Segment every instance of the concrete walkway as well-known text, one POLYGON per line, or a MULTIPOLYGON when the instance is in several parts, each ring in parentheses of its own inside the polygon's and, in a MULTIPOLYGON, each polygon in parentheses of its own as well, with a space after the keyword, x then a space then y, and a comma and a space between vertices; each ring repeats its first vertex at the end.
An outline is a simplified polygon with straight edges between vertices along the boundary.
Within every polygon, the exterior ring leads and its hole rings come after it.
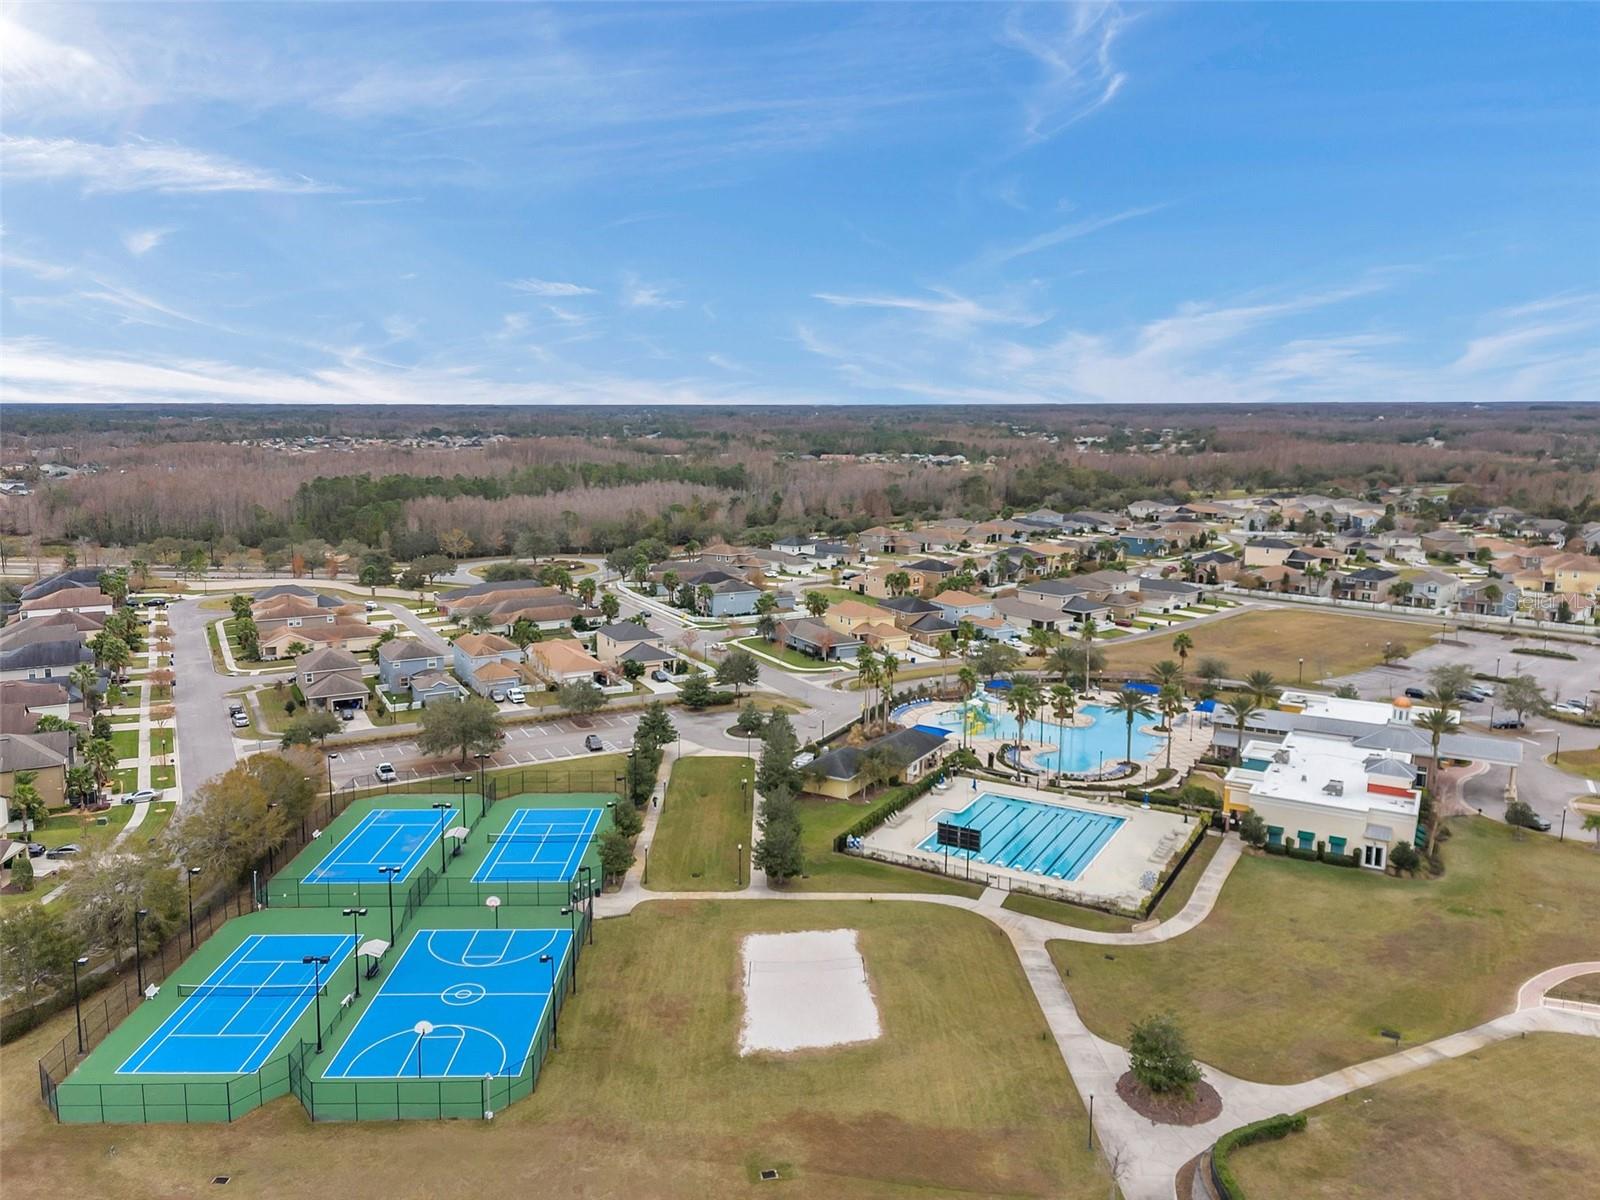
MULTIPOLYGON (((1058 924, 1003 909, 1005 892, 991 887, 976 899, 952 895, 911 893, 804 893, 775 890, 758 874, 742 892, 653 892, 641 887, 637 863, 616 892, 596 898, 596 916, 620 916, 648 900, 711 900, 858 901, 927 903, 968 910, 996 924, 1008 937, 1085 1106, 1094 1098, 1096 1138, 1121 1160, 1120 1186, 1127 1200, 1175 1200, 1177 1171, 1228 1131, 1278 1113, 1299 1111, 1527 1032, 1557 1032, 1600 1037, 1600 1014, 1542 1005, 1545 991, 1566 979, 1600 970, 1600 963, 1577 963, 1549 969, 1522 986, 1515 1011, 1476 1027, 1292 1085, 1271 1085, 1240 1079, 1202 1063, 1203 1074, 1223 1099, 1222 1113, 1211 1122, 1189 1127, 1156 1124, 1134 1112, 1116 1095, 1115 1082, 1130 1067, 1126 1049, 1094 1034, 1084 1023, 1047 949, 1048 941, 1066 940, 1109 945, 1151 944, 1172 939, 1196 927, 1211 912, 1227 878, 1243 851, 1237 838, 1225 838, 1182 911, 1155 927, 1130 933, 1105 933, 1058 924)), ((658 810, 652 808, 646 818, 646 832, 652 836, 658 810)))

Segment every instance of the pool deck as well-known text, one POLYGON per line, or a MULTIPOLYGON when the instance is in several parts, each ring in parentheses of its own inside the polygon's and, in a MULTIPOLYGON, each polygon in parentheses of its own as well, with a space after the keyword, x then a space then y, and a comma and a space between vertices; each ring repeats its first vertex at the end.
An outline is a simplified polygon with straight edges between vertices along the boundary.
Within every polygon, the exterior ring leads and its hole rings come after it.
MULTIPOLYGON (((864 850, 870 856, 928 866, 943 866, 944 855, 918 849, 918 844, 933 832, 940 812, 959 812, 984 793, 1123 819, 1123 824, 1073 882, 976 861, 971 864, 971 879, 998 887, 1012 887, 1085 902, 1111 902, 1133 908, 1152 890, 1154 877, 1182 847, 1195 826, 1179 815, 1108 800, 1040 791, 1016 785, 979 781, 975 790, 971 778, 957 777, 946 791, 935 790, 918 799, 864 839, 864 850)), ((967 863, 952 856, 948 867, 952 876, 967 877, 967 863)))

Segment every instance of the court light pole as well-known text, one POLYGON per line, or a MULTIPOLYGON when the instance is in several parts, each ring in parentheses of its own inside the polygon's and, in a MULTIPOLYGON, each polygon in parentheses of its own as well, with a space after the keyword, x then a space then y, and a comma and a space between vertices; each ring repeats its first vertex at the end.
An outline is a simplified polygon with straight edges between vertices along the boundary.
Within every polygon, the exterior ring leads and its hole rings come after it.
POLYGON ((453 807, 446 801, 439 801, 430 806, 440 812, 441 828, 439 843, 441 855, 441 874, 447 870, 447 862, 445 848, 445 837, 447 826, 447 815, 453 807))
POLYGON ((78 1052, 81 1057, 85 1052, 85 1044, 83 1024, 81 1014, 81 1002, 79 982, 79 969, 88 965, 89 959, 85 956, 73 959, 73 980, 75 1019, 78 1047, 78 1052))
POLYGON ((395 877, 400 871, 400 866, 378 866, 378 871, 386 877, 389 919, 390 945, 393 946, 395 939, 395 928, 393 886, 395 877))
POLYGON ((490 754, 483 752, 478 752, 474 756, 478 763, 478 778, 480 793, 480 819, 486 815, 487 805, 485 770, 485 763, 490 754))
POLYGON ((744 862, 742 841, 736 843, 736 875, 739 887, 743 888, 743 870, 744 862))
POLYGON ((140 935, 140 928, 142 920, 149 915, 149 909, 136 909, 134 916, 134 932, 136 956, 136 986, 141 994, 144 989, 142 970, 142 949, 140 935))
POLYGON ((332 769, 333 761, 339 757, 339 752, 330 750, 327 755, 328 799, 328 818, 331 823, 333 815, 334 803, 334 788, 332 776, 332 769))
POLYGON ((352 918, 352 930, 357 942, 356 952, 353 956, 355 985, 354 996, 360 998, 361 970, 359 960, 360 933, 358 928, 359 920, 368 914, 368 908, 347 908, 343 910, 343 915, 352 918))
POLYGON ((314 971, 314 989, 315 1021, 317 1030, 316 1045, 316 1054, 320 1055, 323 1051, 323 1033, 320 1015, 320 966, 329 964, 330 956, 324 955, 307 955, 302 958, 303 964, 313 965, 314 971))
POLYGON ((556 1003, 555 986, 555 966, 553 957, 549 953, 544 953, 539 956, 539 961, 549 967, 550 973, 550 989, 552 1048, 558 1049, 558 1008, 556 1003))
POLYGON ((584 886, 588 910, 588 923, 587 940, 590 945, 594 945, 594 905, 593 872, 591 867, 584 865, 579 867, 580 877, 584 879, 584 886))
POLYGON ((186 869, 188 912, 188 919, 191 942, 191 952, 195 946, 195 926, 193 896, 193 878, 202 872, 200 867, 191 866, 186 869))

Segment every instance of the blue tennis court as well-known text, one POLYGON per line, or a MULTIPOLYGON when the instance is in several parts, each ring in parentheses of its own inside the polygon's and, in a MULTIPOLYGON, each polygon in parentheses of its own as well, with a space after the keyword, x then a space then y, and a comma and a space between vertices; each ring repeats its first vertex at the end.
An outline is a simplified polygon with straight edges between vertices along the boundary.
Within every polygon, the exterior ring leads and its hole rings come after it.
POLYGON ((566 882, 574 878, 598 826, 601 810, 597 808, 518 809, 502 832, 489 835, 490 845, 487 855, 472 878, 476 882, 566 882))
POLYGON ((327 956, 330 962, 320 970, 324 988, 357 944, 354 936, 326 934, 260 935, 249 936, 200 984, 185 993, 179 1006, 117 1070, 117 1074, 238 1075, 258 1070, 273 1054, 297 1021, 313 1004, 316 991, 314 965, 302 961, 307 955, 327 956))
POLYGON ((431 930, 419 931, 324 1072, 324 1078, 367 1079, 509 1076, 520 1074, 530 1053, 556 981, 562 981, 572 938, 570 930, 431 930), (418 1032, 421 1021, 431 1028, 418 1032))
MULTIPOLYGON (((982 848, 976 853, 951 849, 948 855, 1067 880, 1075 880, 1123 824, 1124 818, 985 792, 957 814, 939 813, 936 819, 959 826, 976 828, 982 831, 982 848)), ((920 843, 921 850, 943 854, 935 831, 920 843)))
POLYGON ((408 877, 457 817, 454 810, 410 809, 374 809, 366 814, 352 831, 343 837, 335 848, 309 871, 302 882, 309 884, 340 883, 383 883, 386 877, 378 868, 385 866, 401 866, 400 880, 408 877))

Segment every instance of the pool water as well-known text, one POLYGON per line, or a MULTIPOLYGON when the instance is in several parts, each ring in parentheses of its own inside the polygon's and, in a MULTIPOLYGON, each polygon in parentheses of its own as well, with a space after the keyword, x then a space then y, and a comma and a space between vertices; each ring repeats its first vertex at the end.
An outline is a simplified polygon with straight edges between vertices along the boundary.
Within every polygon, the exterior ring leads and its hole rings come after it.
MULTIPOLYGON (((1124 818, 984 792, 958 814, 940 813, 937 820, 982 830, 982 848, 976 852, 950 850, 950 857, 970 857, 975 861, 1065 880, 1075 880, 1122 825, 1124 818)), ((944 853, 934 831, 919 844, 920 850, 944 853)))
MULTIPOLYGON (((1035 749, 1032 759, 1044 770, 1072 774, 1099 772, 1102 764, 1113 764, 1122 760, 1127 752, 1127 733, 1125 720, 1102 705, 1079 705, 1078 712, 1091 718, 1093 723, 1087 726, 1066 728, 1055 722, 1033 719, 1024 726, 1023 741, 1035 749)), ((1013 741, 1018 736, 1015 718, 1000 710, 974 710, 977 720, 976 736, 1013 741)), ((1141 731, 1158 717, 1136 718, 1132 742, 1132 757, 1135 762, 1148 758, 1162 745, 1161 737, 1141 731)), ((961 722, 957 714, 951 713, 946 717, 928 723, 949 729, 953 737, 959 735, 961 722)))

